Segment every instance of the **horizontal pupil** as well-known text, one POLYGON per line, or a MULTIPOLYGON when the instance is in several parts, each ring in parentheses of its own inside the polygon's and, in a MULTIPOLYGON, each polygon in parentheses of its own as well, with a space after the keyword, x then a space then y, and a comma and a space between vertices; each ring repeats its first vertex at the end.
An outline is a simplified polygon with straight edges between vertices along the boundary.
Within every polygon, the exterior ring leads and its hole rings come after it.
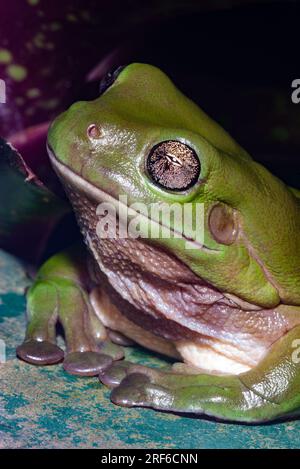
POLYGON ((195 151, 188 146, 178 141, 164 141, 152 148, 147 160, 147 168, 149 174, 155 183, 167 189, 176 190, 185 190, 193 185, 197 182, 200 172, 200 163, 195 151))

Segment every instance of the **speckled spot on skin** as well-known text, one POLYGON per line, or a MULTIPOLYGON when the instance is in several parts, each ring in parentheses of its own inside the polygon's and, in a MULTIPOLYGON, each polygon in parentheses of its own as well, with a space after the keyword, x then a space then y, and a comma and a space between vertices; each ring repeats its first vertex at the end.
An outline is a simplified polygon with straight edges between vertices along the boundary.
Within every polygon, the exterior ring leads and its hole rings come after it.
POLYGON ((11 52, 7 49, 0 49, 0 63, 5 64, 7 64, 11 63, 13 58, 11 52))
POLYGON ((16 64, 10 64, 6 69, 7 74, 11 77, 10 78, 17 82, 25 80, 27 76, 27 72, 26 68, 20 65, 16 64))
POLYGON ((37 88, 32 88, 28 90, 27 90, 26 94, 28 98, 32 98, 31 99, 39 97, 41 94, 40 90, 37 88))

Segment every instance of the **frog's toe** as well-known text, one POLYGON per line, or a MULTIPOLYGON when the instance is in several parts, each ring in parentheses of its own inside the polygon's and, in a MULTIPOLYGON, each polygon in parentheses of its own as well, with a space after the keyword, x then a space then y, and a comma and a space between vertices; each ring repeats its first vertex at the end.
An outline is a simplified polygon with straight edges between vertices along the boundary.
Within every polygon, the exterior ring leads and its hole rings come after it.
POLYGON ((135 342, 130 339, 121 333, 120 332, 109 329, 108 330, 108 334, 111 341, 115 344, 126 347, 135 345, 135 342))
POLYGON ((110 388, 114 388, 120 385, 121 381, 127 376, 128 369, 133 365, 129 362, 125 361, 119 361, 121 362, 116 362, 104 370, 99 374, 99 378, 100 382, 110 388))
POLYGON ((104 371, 100 373, 99 378, 102 383, 113 389, 111 396, 111 401, 117 405, 128 407, 139 406, 161 408, 165 407, 167 402, 172 401, 172 392, 159 384, 159 379, 161 372, 144 366, 135 364, 125 361, 121 361, 113 364, 104 371), (165 404, 159 402, 160 398, 165 404))
POLYGON ((136 406, 145 407, 150 407, 163 409, 166 408, 170 408, 173 400, 173 396, 171 391, 159 385, 152 383, 150 377, 143 373, 131 373, 123 379, 121 383, 118 387, 114 388, 111 394, 111 398, 112 402, 119 406, 130 407, 136 406))
POLYGON ((113 361, 122 360, 124 357, 124 350, 121 346, 114 343, 109 340, 107 340, 100 344, 99 347, 102 353, 111 357, 113 361))
POLYGON ((108 355, 101 353, 90 351, 83 352, 72 352, 67 355, 63 363, 63 367, 68 373, 76 375, 87 376, 94 376, 98 375, 102 372, 113 363, 113 359, 108 355))
POLYGON ((29 363, 36 365, 49 365, 58 363, 62 361, 64 357, 64 351, 59 347, 55 344, 48 341, 40 341, 31 339, 23 342, 17 349, 16 353, 19 358, 29 363))

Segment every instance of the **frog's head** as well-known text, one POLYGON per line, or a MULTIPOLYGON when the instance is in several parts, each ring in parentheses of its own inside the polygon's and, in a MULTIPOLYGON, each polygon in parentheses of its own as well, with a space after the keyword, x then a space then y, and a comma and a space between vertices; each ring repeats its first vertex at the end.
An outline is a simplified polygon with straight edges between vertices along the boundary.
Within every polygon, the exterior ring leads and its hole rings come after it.
MULTIPOLYGON (((102 88, 102 95, 93 102, 78 102, 53 122, 49 133, 48 144, 53 165, 63 181, 74 186, 100 201, 107 196, 112 200, 126 194, 128 204, 142 202, 146 204, 166 202, 170 204, 178 202, 182 208, 189 202, 195 215, 197 204, 204 204, 204 241, 202 246, 194 240, 193 249, 189 248, 184 238, 163 238, 152 241, 177 257, 199 277, 242 303, 247 302, 260 307, 273 307, 281 303, 300 305, 300 270, 299 266, 300 240, 299 233, 300 227, 299 200, 294 192, 252 159, 224 130, 178 90, 165 74, 153 66, 142 64, 132 64, 114 73, 102 88)), ((183 231, 181 220, 175 217, 171 222, 172 229, 177 233, 183 231)))

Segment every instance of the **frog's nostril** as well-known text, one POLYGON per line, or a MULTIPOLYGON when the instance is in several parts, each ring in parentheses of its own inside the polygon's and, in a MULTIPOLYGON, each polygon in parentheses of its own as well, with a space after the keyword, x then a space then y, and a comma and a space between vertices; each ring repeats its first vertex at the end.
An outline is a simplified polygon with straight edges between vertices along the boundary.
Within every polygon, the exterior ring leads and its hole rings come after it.
POLYGON ((88 137, 92 139, 96 139, 100 138, 102 134, 101 129, 97 124, 91 124, 87 129, 87 133, 88 137))
POLYGON ((104 93, 115 81, 121 72, 125 67, 126 66, 118 66, 118 67, 114 69, 109 71, 102 79, 100 83, 99 92, 100 90, 100 95, 104 93))

